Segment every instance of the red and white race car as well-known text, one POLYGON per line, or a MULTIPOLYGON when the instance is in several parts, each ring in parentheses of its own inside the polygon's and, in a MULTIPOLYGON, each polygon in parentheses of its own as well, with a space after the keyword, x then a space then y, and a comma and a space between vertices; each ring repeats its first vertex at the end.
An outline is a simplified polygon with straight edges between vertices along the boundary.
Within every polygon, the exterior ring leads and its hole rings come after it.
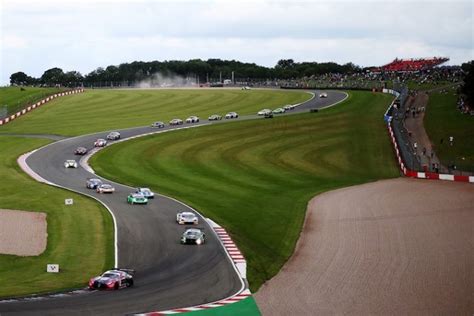
POLYGON ((89 289, 107 289, 116 290, 125 287, 132 287, 134 282, 133 278, 133 274, 135 271, 131 269, 123 269, 115 268, 105 272, 100 276, 95 277, 90 279, 89 284, 89 289))
POLYGON ((97 139, 94 143, 94 147, 102 147, 106 146, 107 142, 105 139, 97 139))

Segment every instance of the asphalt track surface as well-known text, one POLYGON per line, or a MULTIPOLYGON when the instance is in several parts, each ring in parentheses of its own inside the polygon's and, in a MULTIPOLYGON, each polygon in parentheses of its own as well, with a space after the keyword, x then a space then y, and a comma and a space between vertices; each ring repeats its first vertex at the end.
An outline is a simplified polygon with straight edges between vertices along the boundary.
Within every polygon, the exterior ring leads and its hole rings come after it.
MULTIPOLYGON (((116 190, 114 194, 102 195, 85 187, 86 178, 97 177, 81 167, 74 169, 67 169, 62 165, 66 159, 80 159, 72 153, 77 147, 82 146, 92 150, 94 141, 99 138, 105 138, 108 132, 103 132, 61 140, 42 148, 29 156, 26 162, 38 175, 53 183, 87 195, 93 196, 108 206, 116 219, 117 233, 118 267, 136 269, 134 287, 117 291, 83 291, 79 294, 4 302, 0 302, 0 315, 113 315, 138 313, 198 305, 215 301, 231 296, 242 288, 242 282, 234 267, 210 226, 201 218, 199 226, 206 230, 206 244, 199 246, 180 245, 179 240, 184 228, 175 221, 177 211, 192 210, 178 201, 158 195, 146 205, 130 205, 126 203, 126 197, 133 189, 124 185, 114 184, 116 190)), ((300 105, 288 114, 306 112, 311 108, 322 108, 330 106, 346 98, 347 93, 336 91, 328 91, 328 98, 318 98, 319 91, 312 91, 317 96, 300 105)), ((149 126, 120 130, 122 139, 158 131, 149 126)), ((177 127, 220 123, 231 121, 249 119, 264 119, 254 114, 236 119, 211 122, 202 119, 200 123, 186 124, 177 127)), ((177 128, 167 125, 161 131, 177 128)))

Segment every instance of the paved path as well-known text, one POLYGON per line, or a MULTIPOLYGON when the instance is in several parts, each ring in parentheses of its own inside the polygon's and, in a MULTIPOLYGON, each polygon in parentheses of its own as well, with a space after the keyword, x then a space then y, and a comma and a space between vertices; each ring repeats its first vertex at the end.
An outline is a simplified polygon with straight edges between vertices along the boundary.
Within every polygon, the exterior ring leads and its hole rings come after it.
POLYGON ((432 164, 437 164, 440 173, 448 173, 448 169, 442 165, 428 136, 424 127, 424 119, 428 103, 429 96, 424 92, 419 92, 414 97, 410 96, 407 102, 407 108, 410 110, 405 120, 405 124, 407 131, 412 134, 410 138, 413 151, 417 156, 421 164, 421 166, 426 168, 426 171, 435 171, 432 164), (425 109, 424 111, 416 111, 420 108, 425 109), (415 114, 412 114, 414 110, 415 114))
POLYGON ((416 314, 435 315, 472 315, 474 308, 474 188, 471 184, 399 178, 346 188, 321 194, 310 201, 304 227, 294 254, 276 277, 268 282, 254 295, 263 315, 410 315, 416 314))
MULTIPOLYGON (((405 120, 405 126, 408 132, 411 132, 410 143, 411 141, 411 147, 414 153, 416 153, 418 161, 420 161, 422 167, 427 169, 424 171, 430 171, 435 172, 433 164, 437 165, 439 173, 450 174, 457 174, 470 175, 471 173, 463 171, 447 169, 449 168, 442 164, 436 154, 436 144, 439 144, 439 140, 431 140, 425 130, 424 123, 425 114, 428 109, 429 94, 423 92, 419 92, 414 96, 409 96, 406 107, 410 110, 405 120), (416 109, 420 108, 425 110, 418 113, 412 114, 412 108, 416 109), (417 144, 416 149, 413 143, 417 144)), ((449 135, 443 140, 445 145, 449 144, 449 135)))

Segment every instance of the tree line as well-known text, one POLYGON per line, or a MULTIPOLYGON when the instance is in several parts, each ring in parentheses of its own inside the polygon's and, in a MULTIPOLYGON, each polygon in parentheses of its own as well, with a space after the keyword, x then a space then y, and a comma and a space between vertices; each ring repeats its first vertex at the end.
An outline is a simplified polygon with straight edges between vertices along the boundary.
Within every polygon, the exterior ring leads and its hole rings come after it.
POLYGON ((464 72, 464 80, 463 84, 460 89, 460 92, 465 96, 465 100, 468 105, 472 108, 474 108, 474 61, 470 61, 470 62, 462 64, 462 68, 464 72))
POLYGON ((57 67, 46 70, 40 78, 34 78, 21 71, 14 73, 10 76, 10 85, 31 85, 72 87, 83 86, 95 86, 99 84, 118 85, 132 85, 137 82, 154 78, 158 72, 161 76, 177 76, 190 79, 197 83, 214 82, 220 82, 224 79, 232 79, 247 82, 278 79, 294 79, 330 73, 348 74, 361 71, 361 68, 351 63, 341 65, 333 62, 318 63, 314 62, 296 62, 292 59, 282 59, 273 67, 266 67, 251 63, 245 63, 233 60, 209 59, 207 61, 199 59, 194 59, 187 61, 153 61, 149 62, 135 61, 131 63, 123 63, 117 66, 111 65, 104 68, 100 67, 85 75, 77 71, 64 71, 57 67))

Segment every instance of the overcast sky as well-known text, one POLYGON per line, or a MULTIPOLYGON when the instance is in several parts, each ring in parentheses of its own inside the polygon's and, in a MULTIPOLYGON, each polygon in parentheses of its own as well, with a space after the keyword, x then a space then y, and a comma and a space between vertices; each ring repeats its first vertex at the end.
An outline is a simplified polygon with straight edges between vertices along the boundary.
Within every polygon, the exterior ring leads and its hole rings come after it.
POLYGON ((447 56, 452 60, 448 64, 459 64, 473 59, 473 23, 474 9, 472 0, 412 1, 405 0, 375 1, 224 1, 88 0, 68 1, 62 0, 0 0, 0 73, 0 85, 8 84, 11 73, 22 71, 31 76, 40 77, 45 70, 57 66, 66 71, 77 70, 85 74, 99 67, 135 61, 206 59, 210 58, 233 59, 273 67, 279 59, 291 58, 297 61, 332 61, 340 63, 352 62, 361 66, 382 65, 396 58, 447 56))

